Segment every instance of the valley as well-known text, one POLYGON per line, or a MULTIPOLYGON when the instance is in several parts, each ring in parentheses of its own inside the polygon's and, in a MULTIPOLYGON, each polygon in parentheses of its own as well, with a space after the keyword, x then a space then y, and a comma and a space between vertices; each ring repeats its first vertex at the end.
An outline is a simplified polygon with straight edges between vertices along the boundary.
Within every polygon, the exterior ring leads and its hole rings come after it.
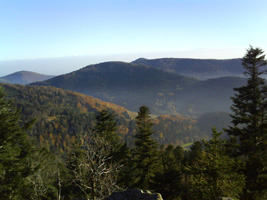
MULTIPOLYGON (((65 148, 69 148, 68 141, 74 140, 80 133, 89 131, 94 124, 94 114, 104 109, 107 109, 114 113, 118 126, 117 132, 122 140, 126 141, 130 146, 133 142, 133 136, 135 133, 135 127, 134 123, 138 108, 143 105, 149 106, 152 114, 155 134, 152 136, 161 144, 185 145, 201 139, 209 138, 211 134, 211 127, 216 127, 221 130, 230 124, 230 119, 229 115, 231 102, 230 98, 233 94, 233 88, 241 86, 245 83, 246 79, 238 77, 223 77, 204 80, 200 80, 187 76, 182 75, 142 64, 135 64, 138 60, 132 63, 118 62, 109 62, 92 65, 87 66, 79 70, 66 74, 50 78, 50 79, 25 85, 1 84, 8 96, 5 98, 11 99, 16 107, 21 108, 23 123, 36 118, 35 124, 30 133, 32 137, 36 139, 40 145, 49 149, 55 152, 63 152, 65 148)), ((213 71, 209 72, 204 64, 205 74, 213 73, 213 71)), ((222 61, 222 65, 216 60, 218 66, 222 66, 226 61, 222 61)), ((164 59, 167 64, 169 59, 164 59)), ((169 68, 165 63, 165 68, 169 68)))
POLYGON ((190 77, 164 71, 140 64, 135 64, 120 62, 107 62, 94 65, 90 65, 68 74, 63 75, 41 82, 33 83, 33 85, 47 85, 69 90, 74 91, 95 97, 105 101, 111 102, 122 106, 132 111, 136 111, 141 105, 147 105, 151 110, 152 114, 180 114, 188 116, 199 116, 207 112, 211 112, 222 111, 229 112, 231 103, 230 97, 234 94, 233 88, 241 86, 246 82, 246 78, 234 77, 223 77, 210 79, 201 81, 190 77))

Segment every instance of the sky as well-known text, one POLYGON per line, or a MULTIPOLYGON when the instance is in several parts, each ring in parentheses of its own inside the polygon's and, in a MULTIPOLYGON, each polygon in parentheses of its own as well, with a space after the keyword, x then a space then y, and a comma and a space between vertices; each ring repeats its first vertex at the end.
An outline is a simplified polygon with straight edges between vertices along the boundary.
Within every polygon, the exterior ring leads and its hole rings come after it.
POLYGON ((267 0, 261 0, 128 0, 0 0, 0 77, 21 70, 27 70, 45 74, 57 75, 73 71, 90 64, 114 60, 130 62, 141 57, 152 59, 165 57, 186 58, 207 58, 218 59, 239 58, 243 56, 250 45, 261 48, 267 52, 267 0))

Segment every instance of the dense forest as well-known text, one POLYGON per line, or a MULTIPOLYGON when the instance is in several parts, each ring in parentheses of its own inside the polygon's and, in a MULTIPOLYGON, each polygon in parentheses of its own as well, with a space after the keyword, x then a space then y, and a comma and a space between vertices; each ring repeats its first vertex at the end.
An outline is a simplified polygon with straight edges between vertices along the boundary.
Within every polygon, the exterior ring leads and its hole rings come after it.
POLYGON ((0 93, 0 199, 16 200, 27 199, 79 199, 83 198, 97 200, 109 196, 112 192, 132 188, 139 188, 161 193, 164 200, 213 200, 219 197, 230 197, 234 199, 249 200, 262 200, 267 198, 267 106, 267 86, 261 75, 266 73, 265 69, 267 62, 261 49, 250 47, 242 61, 248 81, 242 86, 234 88, 236 94, 232 96, 232 102, 230 120, 232 125, 225 127, 210 127, 212 133, 210 138, 199 139, 210 134, 199 135, 193 138, 195 142, 187 149, 182 148, 171 136, 167 139, 173 129, 186 138, 194 131, 207 131, 205 123, 214 119, 218 115, 224 119, 225 124, 229 124, 229 116, 224 113, 210 113, 195 119, 178 115, 165 115, 157 116, 151 115, 150 109, 146 106, 140 106, 137 113, 133 113, 122 107, 73 92, 51 87, 9 85, 3 84, 0 93), (218 130, 223 128, 228 137, 222 136, 222 132, 218 130), (127 137, 133 138, 127 142, 127 137))
MULTIPOLYGON (((112 112, 117 122, 117 133, 121 139, 132 145, 133 143, 133 136, 135 132, 135 118, 137 114, 117 105, 110 103, 85 95, 70 91, 48 86, 35 86, 29 85, 25 86, 8 84, 1 84, 6 94, 6 99, 12 99, 14 106, 21 109, 22 119, 21 117, 22 124, 35 118, 35 124, 30 131, 30 135, 35 138, 40 145, 55 152, 62 152, 69 146, 68 141, 75 139, 77 134, 83 131, 89 131, 95 122, 94 117, 94 113, 107 109, 112 112)), ((153 129, 155 133, 151 136, 161 144, 165 145, 167 144, 180 145, 182 146, 204 138, 208 139, 211 135, 210 127, 215 126, 220 130, 225 127, 230 123, 229 117, 229 113, 221 112, 207 113, 197 118, 183 116, 178 114, 172 115, 153 115, 152 120, 154 124, 153 129)))

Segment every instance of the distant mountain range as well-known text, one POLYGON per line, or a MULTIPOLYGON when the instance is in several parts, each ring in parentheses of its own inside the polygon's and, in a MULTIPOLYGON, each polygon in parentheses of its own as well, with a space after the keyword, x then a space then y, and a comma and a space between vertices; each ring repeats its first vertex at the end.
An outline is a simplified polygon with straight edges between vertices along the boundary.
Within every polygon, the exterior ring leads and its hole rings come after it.
MULTIPOLYGON (((231 103, 230 96, 234 95, 233 88, 238 87, 245 84, 246 79, 238 77, 221 77, 202 81, 189 77, 178 75, 178 68, 175 73, 169 70, 156 69, 156 67, 146 66, 145 63, 139 64, 134 64, 138 61, 134 63, 114 62, 101 63, 94 65, 90 65, 81 69, 65 75, 58 76, 42 82, 32 83, 35 85, 46 85, 71 90, 95 97, 105 101, 111 102, 123 106, 132 111, 136 111, 141 105, 145 105, 149 106, 153 114, 180 114, 194 116, 198 116, 208 112, 224 111, 229 112, 231 103)), ((208 67, 201 67, 204 69, 195 71, 210 74, 225 72, 239 74, 243 73, 239 65, 235 66, 228 66, 227 63, 240 63, 239 59, 233 60, 223 60, 220 65, 222 69, 219 66, 220 61, 212 60, 206 63, 212 62, 217 63, 217 67, 212 67, 209 71, 208 67)))
POLYGON ((134 118, 140 106, 147 105, 152 111, 155 132, 154 137, 160 144, 187 144, 203 138, 208 138, 211 133, 210 129, 213 125, 220 131, 230 123, 229 111, 232 103, 230 97, 234 95, 234 88, 246 84, 246 79, 241 77, 243 70, 240 59, 224 60, 174 59, 167 58, 150 60, 146 59, 139 59, 131 63, 119 62, 108 62, 87 66, 81 69, 67 74, 54 77, 25 71, 18 72, 1 78, 0 82, 10 83, 29 84, 25 86, 9 84, 0 84, 4 88, 8 98, 12 99, 15 105, 22 110, 22 121, 26 122, 31 119, 36 118, 36 122, 31 132, 31 136, 37 139, 41 146, 47 147, 54 151, 62 151, 68 147, 68 142, 74 140, 80 132, 90 131, 94 123, 94 113, 105 108, 111 110, 114 114, 118 123, 118 132, 123 139, 131 143, 135 132, 135 125, 134 118))
POLYGON ((21 71, 2 77, 0 77, 0 82, 5 83, 21 84, 23 85, 31 83, 38 81, 42 81, 50 79, 54 77, 54 76, 39 74, 34 72, 26 71, 21 71))
POLYGON ((192 77, 203 80, 203 79, 214 78, 225 76, 239 76, 237 77, 243 76, 244 70, 240 59, 228 59, 224 60, 208 59, 190 59, 176 58, 172 58, 150 59, 140 58, 132 62, 136 64, 141 64, 163 70, 169 72, 177 73, 178 74, 192 77))

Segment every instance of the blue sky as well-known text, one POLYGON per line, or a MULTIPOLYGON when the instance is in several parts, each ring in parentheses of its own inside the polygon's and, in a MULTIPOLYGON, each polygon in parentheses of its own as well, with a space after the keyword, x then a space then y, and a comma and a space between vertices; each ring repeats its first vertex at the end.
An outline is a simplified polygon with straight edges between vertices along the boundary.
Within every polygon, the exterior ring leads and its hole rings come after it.
POLYGON ((154 58, 165 57, 215 58, 220 59, 242 57, 249 45, 259 47, 267 52, 267 0, 156 0, 152 1, 148 0, 0 0, 0 76, 10 72, 24 69, 47 74, 59 74, 75 70, 88 64, 112 60, 131 61, 140 57, 154 58), (67 58, 69 66, 64 63, 64 58, 67 58), (45 60, 49 58, 49 64, 45 64, 45 60))

